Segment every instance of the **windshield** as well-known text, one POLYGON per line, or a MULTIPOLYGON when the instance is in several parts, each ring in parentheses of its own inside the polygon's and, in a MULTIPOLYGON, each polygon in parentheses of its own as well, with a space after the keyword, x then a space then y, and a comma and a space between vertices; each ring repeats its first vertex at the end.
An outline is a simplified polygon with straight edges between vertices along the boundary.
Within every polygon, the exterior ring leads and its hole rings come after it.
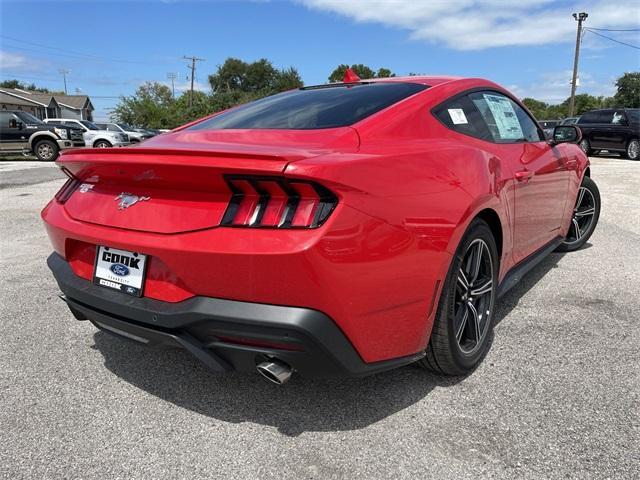
POLYGON ((43 124, 45 123, 30 113, 19 111, 14 113, 25 123, 28 124, 43 124))
POLYGON ((122 123, 117 123, 116 125, 120 127, 122 129, 126 131, 134 131, 135 129, 130 126, 130 125, 122 123))
POLYGON ((91 122, 84 120, 79 120, 80 123, 90 130, 99 130, 99 129, 96 125, 91 122))
POLYGON ((190 127, 191 130, 230 129, 318 129, 348 126, 427 88, 427 86, 413 83, 383 82, 345 85, 341 84, 304 88, 271 96, 240 106, 190 127))

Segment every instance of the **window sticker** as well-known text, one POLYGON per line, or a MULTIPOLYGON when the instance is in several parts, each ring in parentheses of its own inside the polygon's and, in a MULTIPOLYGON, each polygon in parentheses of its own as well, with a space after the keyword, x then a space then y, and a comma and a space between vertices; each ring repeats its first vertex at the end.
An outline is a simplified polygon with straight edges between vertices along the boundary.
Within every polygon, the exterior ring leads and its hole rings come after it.
POLYGON ((448 112, 450 116, 452 121, 454 125, 463 124, 468 124, 468 122, 463 110, 464 109, 455 108, 457 109, 448 109, 448 112))
POLYGON ((495 120, 497 129, 501 139, 506 140, 515 140, 524 138, 523 132, 515 111, 509 99, 505 97, 491 94, 482 94, 495 120))

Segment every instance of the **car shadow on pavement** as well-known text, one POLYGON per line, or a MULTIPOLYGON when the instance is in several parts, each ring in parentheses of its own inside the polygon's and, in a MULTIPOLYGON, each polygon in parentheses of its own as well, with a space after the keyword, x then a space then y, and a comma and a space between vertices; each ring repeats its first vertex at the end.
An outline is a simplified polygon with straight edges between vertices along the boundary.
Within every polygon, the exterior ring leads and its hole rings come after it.
MULTIPOLYGON (((498 325, 518 304, 521 298, 532 288, 551 270, 557 267, 558 262, 568 253, 562 252, 554 252, 549 255, 524 276, 518 284, 517 284, 502 297, 497 301, 494 322, 494 326, 498 325)), ((589 249, 592 245, 587 242, 581 249, 589 249)))
POLYGON ((466 378, 439 376, 413 365, 363 378, 337 379, 309 379, 294 375, 288 383, 282 386, 274 385, 255 373, 241 373, 217 374, 209 371, 185 352, 175 349, 148 348, 98 330, 94 335, 95 347, 103 355, 105 366, 121 379, 155 396, 179 406, 222 421, 236 423, 249 422, 276 427, 283 435, 296 436, 308 431, 344 431, 364 428, 408 407, 423 399, 436 387, 453 385, 466 378))
MULTIPOLYGON (((276 427, 283 435, 296 436, 308 431, 344 431, 364 428, 406 408, 425 398, 436 387, 448 387, 463 381, 467 377, 446 377, 433 374, 415 365, 411 365, 365 378, 316 380, 294 375, 289 383, 279 387, 268 382, 256 374, 243 373, 216 374, 209 371, 185 352, 175 349, 148 348, 98 330, 94 335, 95 347, 103 355, 105 366, 121 379, 157 397, 176 405, 221 421, 236 423, 249 422, 276 427)), ((520 299, 551 269, 555 268, 564 254, 556 253, 550 255, 530 272, 498 302, 495 323, 499 323, 517 306, 520 299)))

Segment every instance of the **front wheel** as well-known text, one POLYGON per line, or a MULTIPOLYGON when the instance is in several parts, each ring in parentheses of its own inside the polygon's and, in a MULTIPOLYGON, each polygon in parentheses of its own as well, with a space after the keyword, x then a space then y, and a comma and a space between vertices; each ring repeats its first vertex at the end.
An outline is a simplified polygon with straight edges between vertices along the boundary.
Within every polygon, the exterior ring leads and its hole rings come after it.
POLYGON ((640 160, 640 140, 636 139, 632 139, 627 146, 626 153, 626 157, 631 160, 640 160))
POLYGON ((481 360, 488 350, 495 302, 499 263, 496 244, 491 230, 483 220, 476 219, 472 223, 463 238, 453 259, 444 285, 425 358, 420 361, 422 366, 441 374, 462 375, 472 370, 481 360))
POLYGON ((54 142, 50 140, 41 140, 36 143, 34 150, 36 157, 41 161, 55 161, 57 158, 59 153, 59 149, 58 145, 54 142))
POLYGON ((599 218, 601 203, 599 191, 595 182, 590 177, 584 177, 583 181, 580 187, 574 209, 570 227, 564 242, 555 250, 563 252, 575 251, 582 247, 589 239, 596 227, 599 218))
POLYGON ((105 140, 99 140, 94 144, 94 148, 108 148, 112 147, 111 143, 105 140))

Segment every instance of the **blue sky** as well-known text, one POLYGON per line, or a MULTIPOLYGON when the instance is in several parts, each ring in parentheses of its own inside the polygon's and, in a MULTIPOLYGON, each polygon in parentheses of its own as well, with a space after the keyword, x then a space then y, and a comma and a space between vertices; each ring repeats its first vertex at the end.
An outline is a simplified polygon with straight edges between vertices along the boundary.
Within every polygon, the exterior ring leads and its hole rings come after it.
MULTIPOLYGON (((590 13, 585 27, 616 29, 640 29, 640 7, 637 0, 615 0, 568 1, 558 0, 293 0, 196 1, 178 0, 114 1, 0 0, 0 79, 16 78, 54 89, 62 89, 61 69, 70 70, 67 80, 70 93, 79 89, 93 98, 97 119, 105 118, 119 95, 130 95, 143 81, 167 82, 167 72, 178 72, 177 90, 186 88, 188 71, 182 55, 195 55, 207 60, 198 64, 197 87, 208 90, 207 76, 230 55, 248 61, 265 57, 281 68, 292 66, 297 68, 306 84, 323 83, 338 63, 365 63, 374 68, 385 66, 400 75, 412 72, 486 77, 502 84, 521 97, 530 96, 553 103, 568 97, 576 27, 571 13, 584 10, 590 13)), ((624 46, 587 32, 582 45, 579 92, 610 96, 614 91, 613 81, 624 72, 640 70, 640 50, 624 46)), ((599 31, 600 33, 640 47, 640 32, 599 31)))

